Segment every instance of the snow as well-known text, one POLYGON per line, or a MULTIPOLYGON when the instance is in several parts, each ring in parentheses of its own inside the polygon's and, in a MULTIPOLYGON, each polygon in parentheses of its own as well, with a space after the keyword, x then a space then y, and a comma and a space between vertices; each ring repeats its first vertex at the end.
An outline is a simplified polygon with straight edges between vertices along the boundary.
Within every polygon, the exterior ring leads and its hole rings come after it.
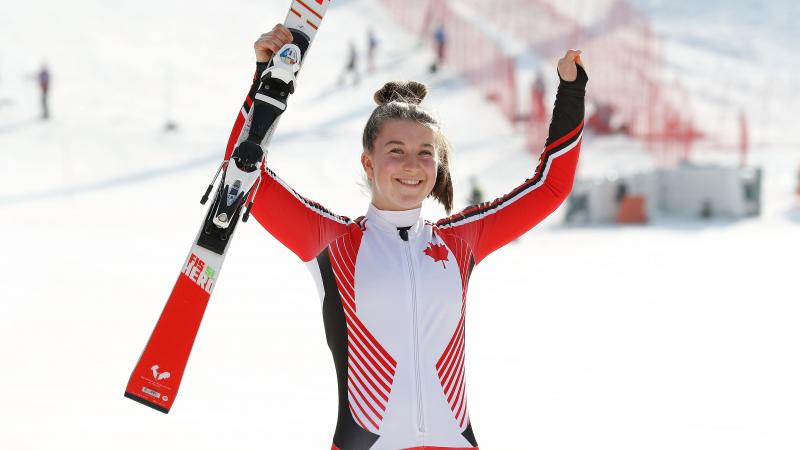
MULTIPOLYGON (((317 294, 304 266, 253 221, 240 226, 205 317, 175 406, 167 417, 122 397, 126 381, 162 308, 205 210, 197 203, 215 169, 253 70, 252 41, 285 15, 286 0, 214 2, 145 1, 111 4, 94 0, 73 3, 33 0, 21 5, 0 4, 0 55, 0 176, 6 187, 0 196, 3 289, 0 301, 0 424, 1 449, 96 448, 259 448, 298 449, 329 448, 336 418, 335 374, 325 339, 317 294), (29 78, 45 59, 53 71, 52 122, 38 121, 35 85, 29 78), (161 131, 169 110, 180 125, 179 133, 161 131)), ((467 356, 471 418, 478 441, 483 449, 796 449, 800 444, 800 361, 800 305, 796 279, 800 212, 792 195, 800 156, 795 139, 765 139, 751 160, 765 167, 765 211, 759 219, 736 222, 684 222, 661 220, 647 227, 564 228, 558 213, 520 240, 490 256, 476 268, 470 285, 467 356)), ((453 172, 458 206, 463 206, 470 175, 479 173, 486 192, 499 196, 529 175, 534 163, 517 134, 460 79, 443 73, 432 79, 424 71, 433 56, 395 26, 374 1, 335 1, 321 28, 270 153, 270 166, 297 190, 343 215, 358 216, 367 209, 358 162, 362 127, 372 107, 371 94, 389 78, 422 79, 432 87, 428 103, 440 117, 456 150, 453 172), (335 88, 349 38, 363 49, 368 24, 379 30, 382 46, 378 72, 363 79, 358 87, 335 88)), ((580 173, 592 174, 624 164, 626 147, 635 155, 636 144, 586 137, 580 173)), ((690 85, 703 85, 717 60, 724 65, 730 53, 708 48, 706 70, 688 75, 690 85)), ((754 65, 738 74, 749 88, 768 78, 771 68, 754 65)), ((744 18, 748 33, 770 34, 762 21, 744 18)), ((722 27, 692 30, 710 42, 722 27)), ((423 213, 433 220, 444 212, 431 203, 423 213)), ((666 24, 676 23, 681 14, 663 14, 666 24)), ((751 92, 741 102, 758 102, 758 93, 751 92)), ((675 66, 692 63, 678 52, 675 66)))

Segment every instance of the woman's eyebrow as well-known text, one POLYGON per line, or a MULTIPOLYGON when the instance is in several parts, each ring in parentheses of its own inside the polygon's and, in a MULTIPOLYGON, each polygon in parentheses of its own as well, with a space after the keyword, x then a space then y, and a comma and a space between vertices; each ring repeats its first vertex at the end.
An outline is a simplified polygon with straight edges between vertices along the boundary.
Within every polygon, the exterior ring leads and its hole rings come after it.
MULTIPOLYGON (((392 140, 384 144, 384 146, 392 145, 393 144, 405 146, 406 145, 404 142, 396 140, 392 140)), ((427 147, 434 148, 436 147, 432 144, 430 143, 426 143, 421 145, 423 147, 427 147)))

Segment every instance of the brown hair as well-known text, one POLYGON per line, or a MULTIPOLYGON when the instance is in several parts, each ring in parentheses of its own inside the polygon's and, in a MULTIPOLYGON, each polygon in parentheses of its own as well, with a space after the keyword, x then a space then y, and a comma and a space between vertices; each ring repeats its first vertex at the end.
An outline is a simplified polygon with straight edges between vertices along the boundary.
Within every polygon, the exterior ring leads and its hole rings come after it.
POLYGON ((449 215, 453 205, 453 188, 449 168, 450 145, 443 133, 438 120, 419 105, 427 94, 427 87, 422 83, 415 81, 393 81, 387 83, 379 90, 375 92, 374 97, 377 106, 366 123, 363 134, 362 141, 364 151, 372 153, 375 141, 384 124, 390 120, 403 120, 414 121, 427 126, 433 130, 438 157, 438 162, 436 183, 429 195, 441 203, 449 215))

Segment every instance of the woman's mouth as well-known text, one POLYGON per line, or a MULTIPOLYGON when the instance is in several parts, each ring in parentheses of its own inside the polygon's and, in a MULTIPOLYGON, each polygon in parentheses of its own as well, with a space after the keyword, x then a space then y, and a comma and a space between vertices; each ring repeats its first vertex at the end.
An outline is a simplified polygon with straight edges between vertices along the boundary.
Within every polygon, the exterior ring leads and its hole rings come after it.
POLYGON ((416 186, 421 184, 423 180, 417 179, 413 179, 397 178, 396 181, 397 181, 404 185, 411 186, 416 186))

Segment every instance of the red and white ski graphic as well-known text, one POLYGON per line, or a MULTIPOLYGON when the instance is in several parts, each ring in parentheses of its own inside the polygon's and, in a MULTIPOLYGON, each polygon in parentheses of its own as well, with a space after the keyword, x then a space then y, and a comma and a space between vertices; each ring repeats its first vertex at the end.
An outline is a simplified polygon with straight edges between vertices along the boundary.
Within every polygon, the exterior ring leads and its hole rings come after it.
MULTIPOLYGON (((229 241, 221 255, 197 244, 203 231, 201 226, 164 309, 130 378, 124 396, 168 414, 176 397, 193 344, 214 286, 217 280, 229 246, 229 241)), ((331 0, 293 0, 284 23, 288 28, 298 30, 308 36, 309 42, 313 42, 317 30, 331 0)), ((246 137, 252 114, 252 104, 257 89, 252 88, 243 104, 241 113, 237 116, 226 151, 225 160, 229 159, 234 148, 246 137)), ((267 137, 271 137, 271 130, 267 137)))

